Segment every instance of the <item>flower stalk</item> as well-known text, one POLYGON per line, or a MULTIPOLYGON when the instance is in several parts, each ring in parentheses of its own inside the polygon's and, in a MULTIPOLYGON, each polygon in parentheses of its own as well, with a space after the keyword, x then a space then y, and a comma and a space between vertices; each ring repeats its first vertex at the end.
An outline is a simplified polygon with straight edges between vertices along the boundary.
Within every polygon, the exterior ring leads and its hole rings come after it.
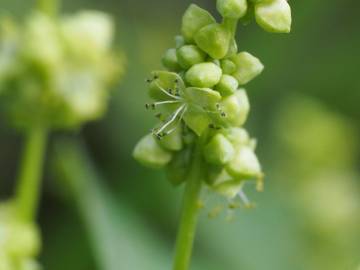
POLYGON ((198 217, 198 213, 200 209, 200 196, 204 175, 204 169, 202 153, 202 149, 203 147, 201 137, 198 143, 195 147, 193 154, 192 165, 188 173, 183 201, 180 225, 179 228, 176 241, 173 270, 185 270, 189 268, 191 257, 193 244, 195 236, 198 217))
POLYGON ((18 180, 18 184, 16 192, 17 211, 20 219, 25 222, 32 222, 35 218, 39 197, 42 174, 47 138, 47 129, 42 126, 36 126, 28 131, 22 158, 18 180))
POLYGON ((59 11, 60 0, 37 0, 37 9, 42 12, 50 16, 56 16, 58 9, 59 11))

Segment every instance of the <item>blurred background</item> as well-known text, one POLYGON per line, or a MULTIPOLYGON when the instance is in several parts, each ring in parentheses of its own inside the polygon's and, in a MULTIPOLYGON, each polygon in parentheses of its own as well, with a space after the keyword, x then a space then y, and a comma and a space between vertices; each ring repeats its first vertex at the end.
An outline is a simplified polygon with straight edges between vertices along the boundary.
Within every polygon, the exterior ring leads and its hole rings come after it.
MULTIPOLYGON (((207 216, 218 200, 212 198, 201 214, 192 270, 358 270, 360 266, 360 176, 359 165, 360 93, 359 68, 360 58, 359 1, 352 0, 316 1, 290 1, 293 14, 293 29, 291 35, 278 35, 265 33, 254 23, 238 29, 238 47, 259 57, 266 67, 262 75, 246 86, 252 106, 251 116, 246 125, 252 136, 258 138, 258 154, 266 174, 266 184, 264 193, 256 193, 251 186, 245 191, 258 206, 252 210, 242 209, 233 212, 225 211, 215 219, 207 216)), ((121 83, 114 91, 106 117, 73 134, 53 133, 48 150, 43 194, 39 218, 44 240, 43 251, 40 259, 46 270, 165 270, 171 268, 172 253, 181 201, 182 187, 174 189, 162 173, 144 168, 132 160, 131 153, 137 140, 151 128, 155 120, 144 109, 143 104, 147 101, 145 80, 151 70, 160 68, 160 57, 167 48, 174 46, 173 37, 179 33, 182 14, 191 1, 139 0, 63 0, 63 12, 71 12, 83 9, 99 9, 113 14, 118 27, 117 44, 127 57, 126 74, 121 83)), ((13 131, 0 116, 0 199, 9 198, 13 191, 17 165, 21 151, 21 136, 13 131)), ((1 12, 14 14, 20 18, 31 9, 32 1, 18 0, 1 0, 1 12)), ((194 0, 195 3, 215 12, 215 0, 194 0)))

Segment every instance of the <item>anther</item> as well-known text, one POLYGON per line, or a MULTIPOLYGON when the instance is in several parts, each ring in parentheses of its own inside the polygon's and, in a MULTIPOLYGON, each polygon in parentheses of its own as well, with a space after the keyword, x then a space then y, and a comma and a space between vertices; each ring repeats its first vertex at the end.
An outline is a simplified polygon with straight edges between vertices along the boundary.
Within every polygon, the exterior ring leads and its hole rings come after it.
POLYGON ((153 79, 154 77, 154 81, 155 80, 159 78, 159 76, 158 75, 154 75, 153 79))
POLYGON ((156 115, 155 113, 155 117, 160 119, 162 115, 161 113, 157 113, 156 115))
POLYGON ((147 84, 148 83, 151 83, 153 81, 150 79, 146 79, 147 84))
POLYGON ((150 108, 150 104, 146 103, 145 106, 146 109, 149 109, 150 108))
POLYGON ((221 117, 226 117, 226 113, 225 112, 221 112, 221 117))
POLYGON ((156 106, 153 102, 153 104, 151 104, 151 107, 154 111, 156 106))

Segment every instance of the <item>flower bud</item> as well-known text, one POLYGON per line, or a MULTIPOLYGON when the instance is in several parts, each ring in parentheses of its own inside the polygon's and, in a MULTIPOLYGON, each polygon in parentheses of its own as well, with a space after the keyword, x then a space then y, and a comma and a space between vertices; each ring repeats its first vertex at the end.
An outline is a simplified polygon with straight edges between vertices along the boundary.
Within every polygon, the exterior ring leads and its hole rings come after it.
POLYGON ((221 67, 224 74, 228 74, 229 75, 233 74, 236 70, 236 66, 235 63, 228 59, 225 59, 221 61, 221 67))
POLYGON ((188 171, 188 167, 191 159, 190 157, 191 153, 188 149, 184 149, 184 150, 174 154, 174 155, 170 163, 167 165, 166 170, 166 174, 168 179, 172 184, 176 186, 179 185, 186 180, 186 176, 188 171))
POLYGON ((171 71, 176 71, 180 70, 180 68, 177 57, 176 50, 175 48, 171 48, 166 51, 162 58, 162 63, 164 67, 171 71))
POLYGON ((180 93, 185 88, 184 83, 181 77, 177 74, 173 72, 163 71, 155 71, 151 73, 153 78, 149 80, 149 95, 152 99, 157 100, 169 100, 169 96, 163 91, 169 91, 170 88, 173 92, 177 89, 179 89, 180 93))
POLYGON ((192 42, 195 34, 202 28, 207 25, 211 24, 215 22, 215 20, 210 13, 205 10, 194 4, 191 4, 185 12, 182 19, 182 23, 181 32, 187 42, 192 42))
POLYGON ((221 132, 234 146, 236 148, 246 145, 248 145, 250 142, 250 138, 248 133, 244 128, 236 127, 229 127, 231 128, 222 129, 221 132))
POLYGON ((217 102, 221 101, 221 96, 218 92, 208 88, 189 87, 185 89, 184 93, 187 100, 191 103, 195 104, 204 108, 214 108, 217 102))
POLYGON ((220 59, 225 57, 229 50, 231 35, 230 31, 222 25, 217 23, 213 23, 202 28, 195 34, 195 41, 198 47, 215 59, 220 59))
POLYGON ((19 270, 39 270, 43 269, 41 267, 35 260, 31 259, 25 259, 20 263, 20 267, 19 270))
POLYGON ((255 178, 257 179, 261 177, 262 173, 261 169, 260 164, 253 150, 248 146, 243 146, 238 149, 234 156, 233 160, 226 164, 226 169, 228 173, 237 179, 242 180, 249 180, 255 178))
POLYGON ((201 136, 204 132, 204 131, 208 129, 210 123, 212 122, 208 115, 201 110, 193 106, 190 106, 186 113, 184 115, 183 119, 186 125, 199 136, 201 136))
POLYGON ((28 224, 21 224, 16 222, 11 224, 7 246, 7 251, 10 256, 19 257, 31 257, 37 255, 40 249, 40 238, 39 233, 34 225, 28 224))
POLYGON ((182 68, 187 69, 196 64, 201 63, 205 61, 206 54, 197 47, 198 46, 192 45, 187 45, 183 46, 177 50, 177 56, 178 62, 182 68))
POLYGON ((235 152, 234 148, 228 139, 223 135, 219 133, 215 135, 205 147, 204 150, 204 157, 207 162, 217 165, 221 165, 225 164, 230 161, 233 157, 235 152))
POLYGON ((241 189, 243 186, 243 181, 235 179, 224 169, 223 169, 216 175, 214 175, 212 180, 211 187, 213 190, 229 199, 231 199, 235 197, 241 189))
POLYGON ((291 9, 287 1, 288 0, 266 0, 268 1, 263 1, 255 5, 255 17, 258 24, 265 30, 269 32, 280 33, 289 33, 291 29, 291 20, 292 22, 291 13, 291 9))
POLYGON ((219 82, 216 86, 215 88, 223 97, 228 96, 232 94, 237 90, 238 86, 239 85, 237 80, 232 76, 224 74, 221 78, 219 82))
POLYGON ((112 19, 106 13, 95 11, 83 11, 74 16, 64 17, 61 23, 60 29, 68 48, 78 57, 91 58, 103 55, 105 53, 109 50, 113 40, 114 26, 112 19))
POLYGON ((242 52, 230 58, 235 63, 236 67, 236 71, 232 74, 238 81, 240 85, 243 85, 247 83, 257 76, 263 71, 264 67, 262 63, 261 63, 259 59, 246 52, 242 52))
POLYGON ((162 148, 155 139, 152 134, 148 134, 139 141, 135 147, 133 153, 133 157, 139 162, 146 166, 153 168, 161 168, 168 164, 172 157, 172 153, 162 148))
POLYGON ((247 8, 247 1, 245 0, 217 0, 217 9, 221 15, 225 18, 236 19, 238 19, 242 17, 246 14, 247 8))
POLYGON ((176 128, 172 133, 168 134, 162 138, 158 142, 161 146, 167 150, 174 151, 178 151, 182 149, 183 145, 182 134, 182 130, 181 126, 180 126, 176 128))
POLYGON ((175 44, 177 49, 185 45, 186 44, 185 39, 182 35, 178 35, 174 37, 175 41, 175 44))
POLYGON ((231 39, 228 51, 226 55, 226 57, 231 57, 237 54, 238 52, 238 48, 237 43, 235 39, 231 39))
POLYGON ((191 85, 196 87, 211 88, 217 84, 220 80, 222 73, 222 72, 221 68, 216 65, 217 64, 206 62, 208 63, 203 63, 197 64, 193 66, 186 72, 185 77, 186 81, 191 85))
POLYGON ((240 126, 244 124, 247 118, 248 114, 250 110, 250 106, 248 98, 245 90, 241 89, 236 91, 233 95, 226 97, 220 102, 220 107, 226 117, 221 116, 221 115, 216 118, 221 123, 233 126, 240 126))

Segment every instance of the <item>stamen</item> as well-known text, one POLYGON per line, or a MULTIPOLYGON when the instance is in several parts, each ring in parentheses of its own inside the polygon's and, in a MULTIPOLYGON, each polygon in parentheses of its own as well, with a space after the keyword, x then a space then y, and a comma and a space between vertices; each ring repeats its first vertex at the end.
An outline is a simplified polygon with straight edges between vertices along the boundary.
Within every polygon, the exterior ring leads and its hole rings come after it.
POLYGON ((156 86, 165 94, 172 98, 177 100, 181 100, 182 99, 169 93, 156 82, 155 81, 156 86))
POLYGON ((186 104, 184 104, 178 108, 172 115, 172 116, 169 121, 168 121, 155 133, 158 134, 159 134, 165 130, 168 126, 174 122, 175 119, 176 121, 177 116, 184 110, 185 112, 186 108, 186 104))
POLYGON ((238 192, 238 195, 243 203, 244 203, 245 207, 251 207, 252 205, 245 193, 244 193, 242 189, 238 192))

